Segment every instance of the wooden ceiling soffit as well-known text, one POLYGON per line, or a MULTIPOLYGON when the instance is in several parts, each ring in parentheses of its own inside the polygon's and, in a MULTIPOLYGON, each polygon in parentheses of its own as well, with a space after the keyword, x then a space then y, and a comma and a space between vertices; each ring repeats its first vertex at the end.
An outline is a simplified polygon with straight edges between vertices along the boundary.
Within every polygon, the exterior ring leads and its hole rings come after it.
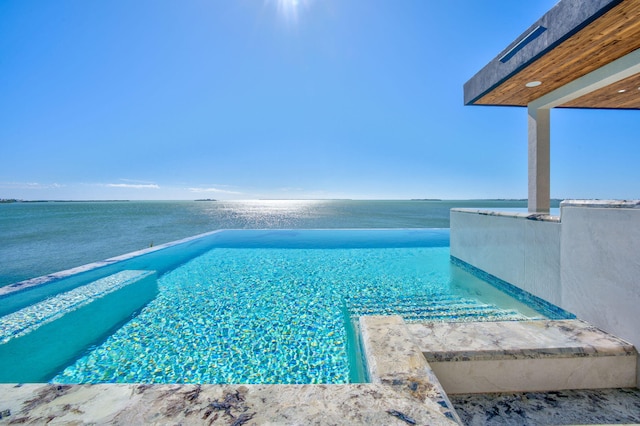
MULTIPOLYGON (((479 98, 471 103, 479 105, 526 106, 532 101, 558 88, 640 48, 640 0, 624 0, 595 20, 479 98), (537 81, 543 83, 536 87, 526 87, 526 82, 537 81)), ((607 108, 640 109, 640 77, 635 75, 606 88, 601 89, 562 105, 563 107, 586 108, 607 108)))
POLYGON ((640 74, 636 74, 632 76, 566 103, 558 107, 577 108, 591 108, 614 109, 640 109, 640 74))

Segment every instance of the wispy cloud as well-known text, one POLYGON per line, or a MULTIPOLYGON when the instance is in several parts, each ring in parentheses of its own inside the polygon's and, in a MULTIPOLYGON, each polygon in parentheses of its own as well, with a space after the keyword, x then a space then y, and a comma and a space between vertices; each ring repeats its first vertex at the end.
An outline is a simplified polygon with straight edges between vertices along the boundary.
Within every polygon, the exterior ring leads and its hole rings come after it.
POLYGON ((142 184, 120 183, 110 183, 105 185, 106 187, 115 188, 121 188, 142 189, 159 189, 160 187, 159 185, 155 184, 142 184))
POLYGON ((49 189, 55 189, 64 187, 65 186, 57 183, 49 183, 27 182, 0 182, 0 188, 9 189, 30 189, 34 190, 49 189))
POLYGON ((243 194, 240 192, 227 190, 213 187, 202 188, 192 187, 193 188, 188 188, 188 190, 194 193, 214 193, 233 194, 243 194))
POLYGON ((136 184, 153 184, 156 182, 145 180, 139 180, 133 179, 122 178, 118 179, 118 180, 125 183, 136 184))
POLYGON ((140 189, 158 189, 161 187, 155 183, 151 181, 137 180, 131 179, 121 178, 118 179, 119 183, 111 183, 103 184, 102 186, 113 188, 140 189))

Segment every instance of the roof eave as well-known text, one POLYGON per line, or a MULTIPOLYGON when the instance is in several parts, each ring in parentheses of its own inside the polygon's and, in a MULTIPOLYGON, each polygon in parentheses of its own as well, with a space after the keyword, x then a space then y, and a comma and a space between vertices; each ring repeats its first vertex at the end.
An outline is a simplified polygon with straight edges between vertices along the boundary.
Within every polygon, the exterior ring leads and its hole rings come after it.
POLYGON ((464 105, 476 105, 480 99, 507 80, 521 71, 554 48, 624 0, 562 0, 557 4, 468 81, 464 85, 464 105))

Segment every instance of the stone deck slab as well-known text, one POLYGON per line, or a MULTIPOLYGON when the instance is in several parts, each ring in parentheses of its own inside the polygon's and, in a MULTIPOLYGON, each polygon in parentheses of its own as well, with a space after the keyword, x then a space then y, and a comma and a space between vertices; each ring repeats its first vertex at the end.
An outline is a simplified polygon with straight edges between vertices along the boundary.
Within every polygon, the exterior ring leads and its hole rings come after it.
POLYGON ((635 356, 637 353, 633 345, 617 337, 603 331, 581 320, 538 320, 534 321, 520 321, 453 323, 408 324, 407 327, 420 346, 428 361, 441 361, 517 359, 524 358, 606 356, 635 356))
POLYGON ((175 425, 179 424, 200 425, 328 425, 333 424, 374 425, 450 425, 455 424, 441 413, 435 403, 423 400, 395 387, 376 384, 330 385, 165 385, 125 384, 81 385, 30 384, 21 386, 0 384, 0 413, 4 413, 0 425, 19 424, 39 425, 46 424, 175 425))
POLYGON ((535 392, 577 389, 588 389, 636 387, 637 352, 631 344, 579 320, 550 320, 542 321, 409 324, 407 328, 419 344, 420 348, 447 394, 502 392, 535 392))

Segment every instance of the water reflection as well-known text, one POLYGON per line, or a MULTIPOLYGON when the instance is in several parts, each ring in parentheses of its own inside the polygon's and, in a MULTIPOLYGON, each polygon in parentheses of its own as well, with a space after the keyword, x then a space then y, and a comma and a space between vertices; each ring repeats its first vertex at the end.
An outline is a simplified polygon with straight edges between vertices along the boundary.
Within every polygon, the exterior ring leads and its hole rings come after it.
POLYGON ((506 208, 526 208, 526 201, 476 200, 449 201, 413 200, 390 201, 386 200, 258 200, 254 201, 168 201, 60 203, 21 203, 0 205, 0 233, 2 240, 0 247, 0 286, 134 251, 218 229, 340 229, 385 228, 449 228, 450 208, 460 207, 499 210, 506 208))
POLYGON ((222 220, 232 228, 295 228, 308 221, 312 221, 322 216, 323 206, 326 202, 318 200, 251 200, 247 201, 225 201, 216 203, 209 212, 218 220, 222 220))

